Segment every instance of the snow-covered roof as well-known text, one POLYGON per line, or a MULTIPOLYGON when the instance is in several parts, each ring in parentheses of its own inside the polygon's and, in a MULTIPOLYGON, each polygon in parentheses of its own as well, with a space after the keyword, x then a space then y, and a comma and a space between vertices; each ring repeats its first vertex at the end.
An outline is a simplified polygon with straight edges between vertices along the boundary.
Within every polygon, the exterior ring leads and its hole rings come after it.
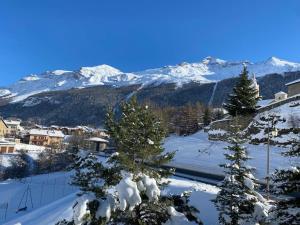
POLYGON ((299 83, 300 81, 300 79, 296 79, 298 80, 295 80, 286 84, 286 86, 293 85, 291 84, 299 83))
POLYGON ((14 146, 16 144, 14 142, 10 142, 10 141, 4 139, 0 139, 0 146, 3 145, 1 146, 6 145, 4 146, 10 145, 14 146))
POLYGON ((46 136, 55 137, 59 137, 63 138, 64 136, 64 135, 61 131, 53 130, 49 130, 37 129, 33 129, 29 131, 30 135, 37 135, 46 136))
POLYGON ((7 125, 17 125, 17 126, 21 124, 21 121, 19 120, 4 120, 7 125))
POLYGON ((93 137, 88 139, 89 141, 98 142, 99 142, 107 143, 110 142, 102 138, 97 137, 93 137))
POLYGON ((286 95, 288 94, 282 91, 279 92, 275 93, 275 95, 286 95))

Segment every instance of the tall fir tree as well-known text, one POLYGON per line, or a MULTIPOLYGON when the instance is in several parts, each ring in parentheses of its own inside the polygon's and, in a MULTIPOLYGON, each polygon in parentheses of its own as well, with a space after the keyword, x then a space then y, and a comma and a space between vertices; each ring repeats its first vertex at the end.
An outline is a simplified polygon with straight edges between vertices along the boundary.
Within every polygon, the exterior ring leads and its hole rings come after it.
POLYGON ((273 211, 272 216, 273 220, 276 221, 276 224, 283 225, 295 225, 300 223, 300 141, 295 139, 295 143, 289 151, 283 153, 283 155, 287 157, 291 157, 292 161, 294 161, 294 166, 284 169, 278 170, 277 169, 273 176, 274 188, 274 192, 277 194, 285 195, 278 199, 280 199, 273 211))
POLYGON ((233 89, 233 93, 229 95, 229 97, 227 101, 228 102, 224 104, 225 109, 229 112, 229 114, 233 116, 242 115, 246 115, 253 114, 256 110, 256 106, 257 102, 259 99, 257 96, 257 91, 253 85, 253 81, 248 77, 248 72, 246 66, 244 66, 243 70, 240 75, 237 83, 233 89))
POLYGON ((137 174, 141 172, 153 177, 158 178, 163 174, 160 170, 153 168, 153 166, 157 167, 170 161, 173 157, 175 153, 165 153, 161 143, 165 135, 165 131, 160 121, 156 118, 147 105, 143 106, 137 103, 137 99, 134 95, 130 101, 122 105, 121 109, 122 113, 121 117, 118 121, 112 110, 107 114, 106 126, 109 134, 114 141, 118 152, 118 156, 114 157, 112 161, 123 169, 134 174, 137 174))
POLYGON ((245 143, 245 139, 243 139, 241 134, 236 127, 228 139, 228 141, 231 145, 226 148, 230 153, 225 153, 225 157, 228 161, 228 163, 219 166, 225 168, 225 178, 220 186, 221 189, 214 201, 219 213, 219 223, 225 225, 238 225, 263 224, 267 217, 267 211, 268 205, 265 199, 255 190, 257 186, 256 181, 251 172, 253 170, 245 164, 249 158, 246 149, 242 144, 245 143))

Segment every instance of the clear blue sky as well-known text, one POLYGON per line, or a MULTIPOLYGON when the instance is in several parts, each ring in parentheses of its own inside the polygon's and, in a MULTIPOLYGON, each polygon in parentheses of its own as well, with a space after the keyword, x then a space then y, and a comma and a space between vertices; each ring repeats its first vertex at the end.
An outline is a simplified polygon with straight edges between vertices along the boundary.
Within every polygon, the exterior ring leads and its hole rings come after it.
POLYGON ((32 73, 39 73, 46 70, 63 69, 73 70, 83 66, 90 66, 102 64, 108 64, 127 72, 179 63, 183 61, 196 62, 209 55, 229 60, 246 59, 253 61, 259 61, 274 56, 293 61, 300 62, 300 0, 104 0, 0 0, 0 86, 8 85, 25 75, 32 73))

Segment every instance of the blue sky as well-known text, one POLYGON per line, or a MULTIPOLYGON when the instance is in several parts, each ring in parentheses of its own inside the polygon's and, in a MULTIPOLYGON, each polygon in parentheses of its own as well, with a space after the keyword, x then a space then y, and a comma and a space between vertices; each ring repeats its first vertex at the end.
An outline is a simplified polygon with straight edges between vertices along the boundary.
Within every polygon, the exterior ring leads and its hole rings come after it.
POLYGON ((171 64, 176 64, 183 61, 196 62, 209 55, 228 60, 248 59, 252 61, 258 61, 274 56, 292 61, 300 62, 300 0, 158 0, 29 0, 0 0, 0 86, 11 84, 23 76, 32 73, 38 73, 48 70, 60 69, 75 70, 82 66, 90 66, 102 64, 109 64, 126 72, 135 71, 171 64))

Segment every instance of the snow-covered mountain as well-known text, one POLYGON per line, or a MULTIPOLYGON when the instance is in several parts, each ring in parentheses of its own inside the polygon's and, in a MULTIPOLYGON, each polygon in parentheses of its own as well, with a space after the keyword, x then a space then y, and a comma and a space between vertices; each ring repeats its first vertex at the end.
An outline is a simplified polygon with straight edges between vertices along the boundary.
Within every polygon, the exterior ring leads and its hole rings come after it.
POLYGON ((48 91, 63 90, 74 88, 81 88, 98 85, 110 85, 115 87, 136 84, 140 84, 144 86, 152 84, 157 85, 163 83, 175 83, 179 85, 193 81, 203 83, 213 82, 232 77, 237 76, 242 69, 243 65, 247 65, 249 71, 257 76, 275 73, 281 73, 295 71, 300 71, 300 63, 295 63, 286 61, 273 57, 261 62, 256 63, 252 63, 248 61, 227 61, 211 57, 207 57, 200 62, 194 63, 183 63, 176 65, 130 73, 126 73, 108 65, 102 65, 91 67, 83 67, 78 70, 72 71, 58 70, 50 71, 37 75, 30 75, 23 78, 14 84, 6 88, 0 89, 0 97, 12 97, 12 102, 17 102, 35 94, 48 91))

